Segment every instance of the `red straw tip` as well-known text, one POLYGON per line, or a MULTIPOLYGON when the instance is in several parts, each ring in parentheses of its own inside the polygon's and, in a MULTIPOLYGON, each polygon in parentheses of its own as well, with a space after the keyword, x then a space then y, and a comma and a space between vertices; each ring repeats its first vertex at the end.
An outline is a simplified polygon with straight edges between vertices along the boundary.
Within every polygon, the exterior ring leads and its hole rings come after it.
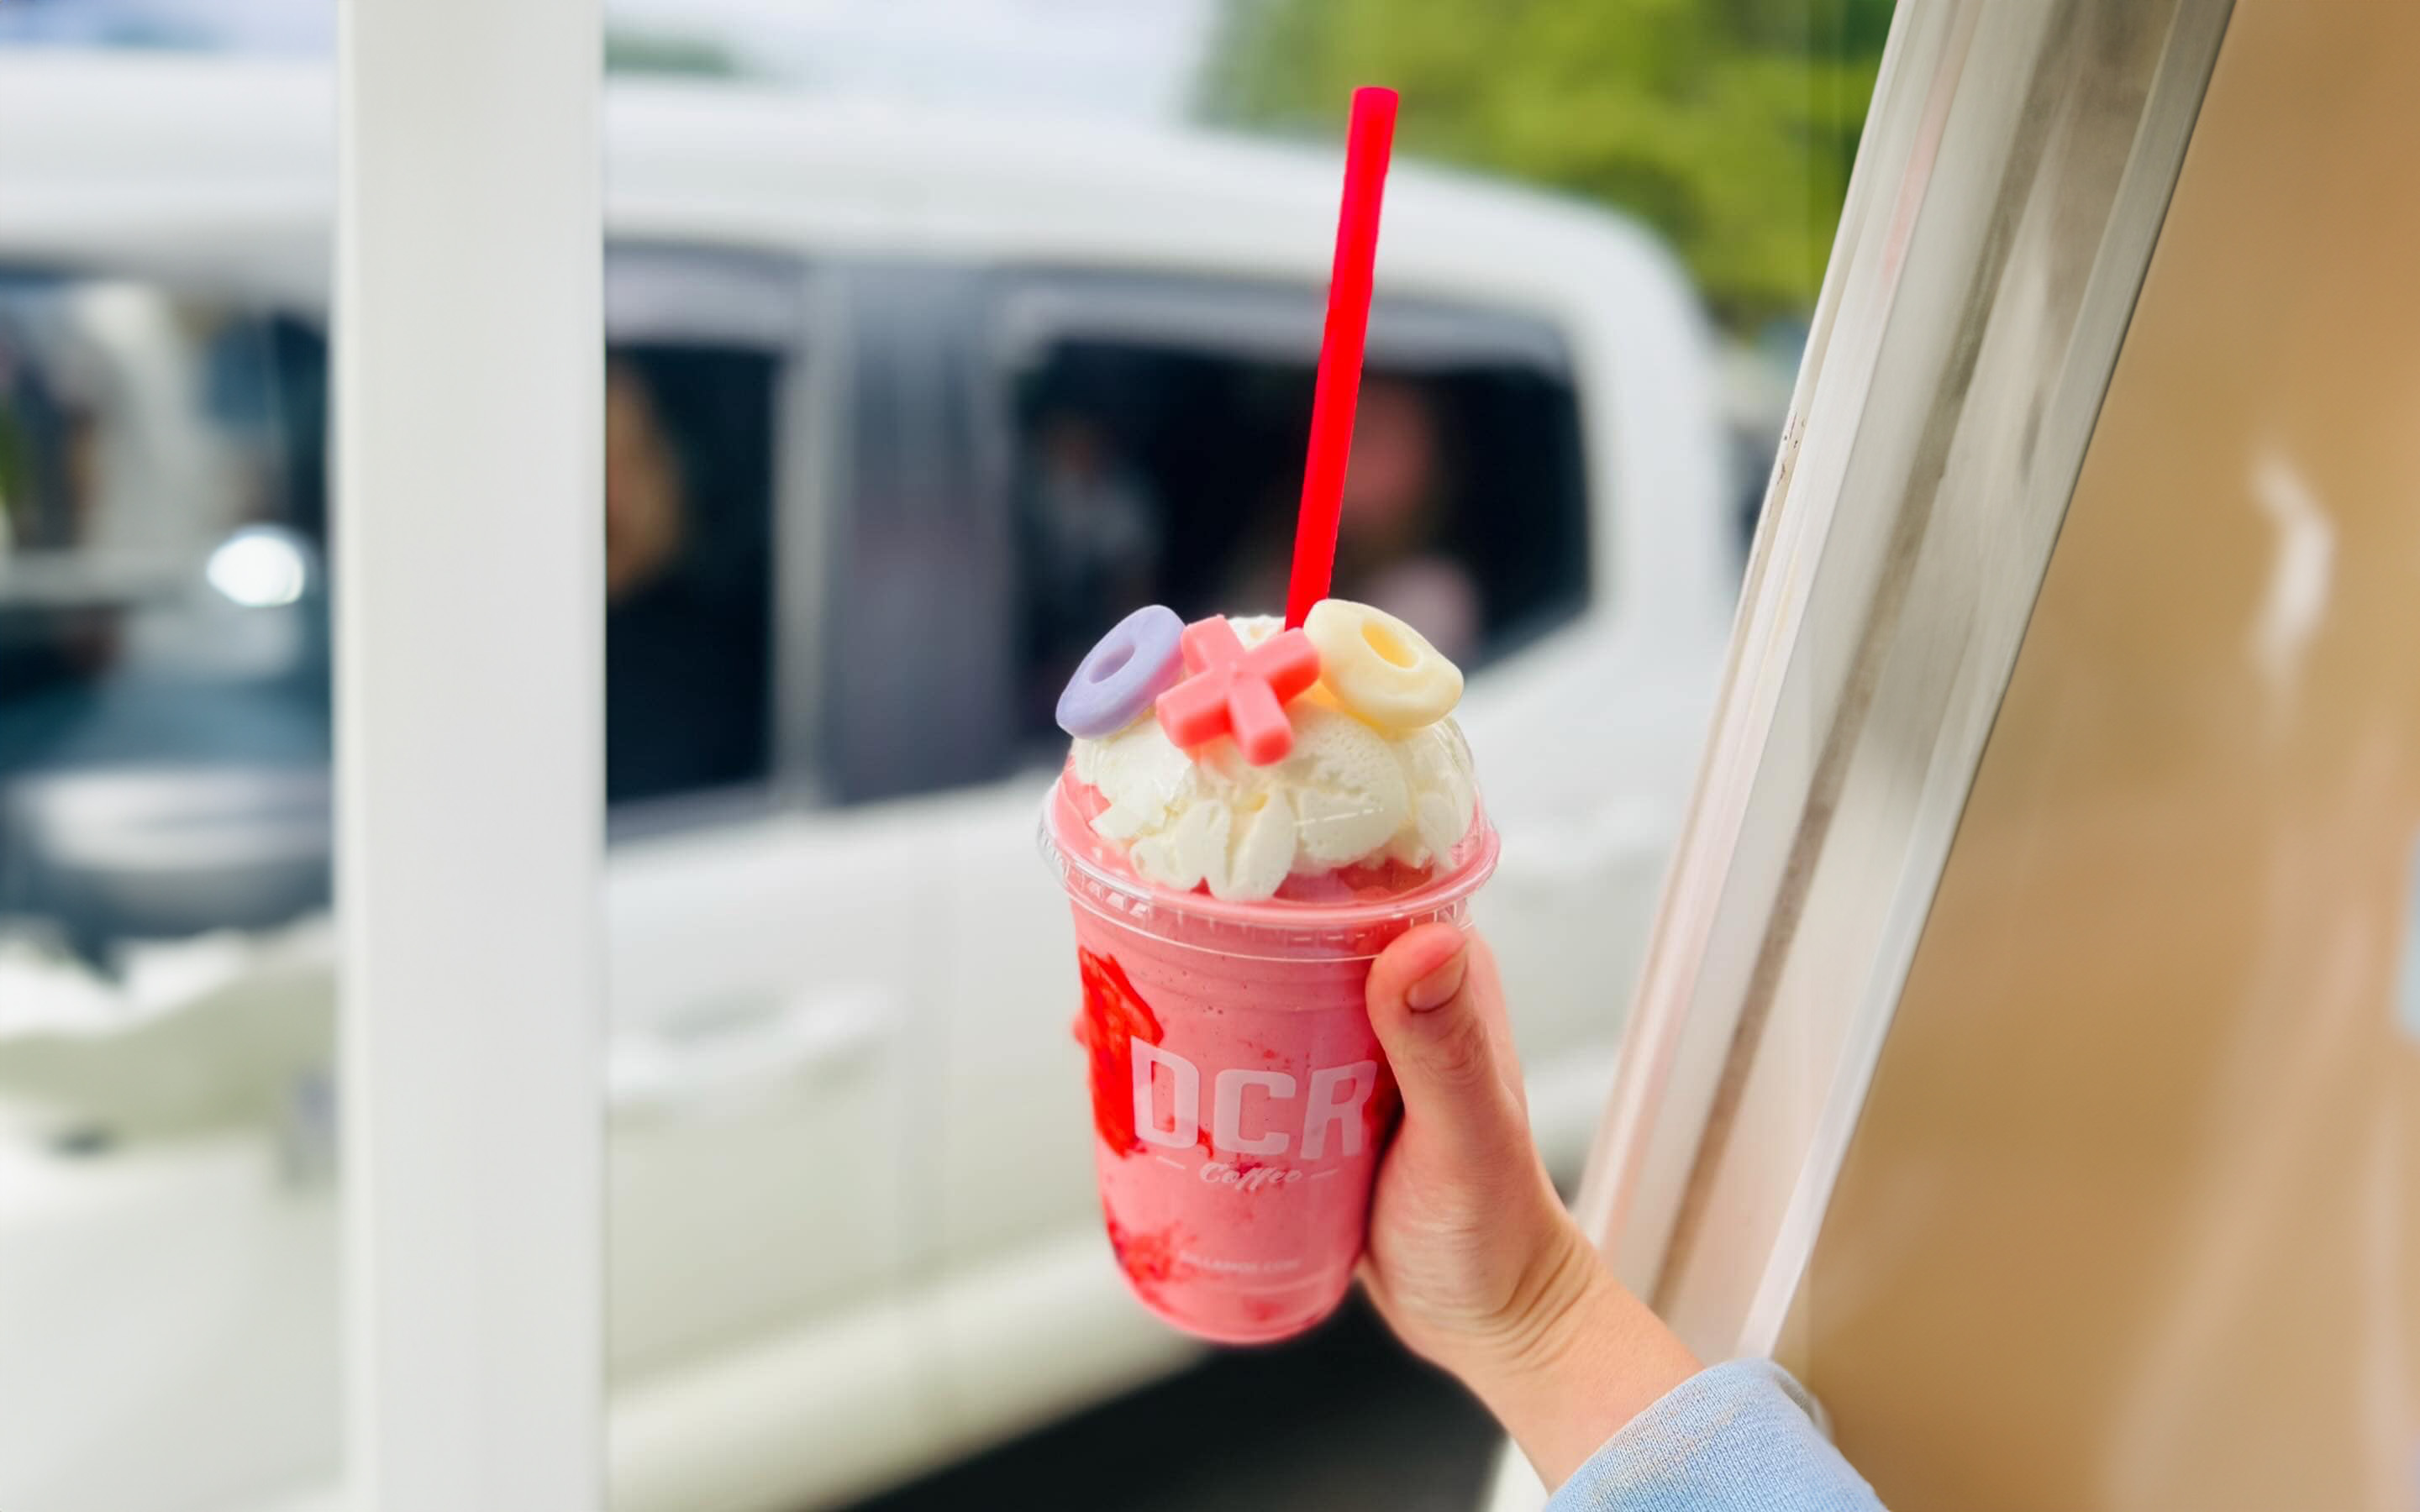
POLYGON ((1347 138, 1345 172, 1326 316, 1315 386, 1310 440, 1287 602, 1286 625, 1300 627, 1312 605, 1328 594, 1372 297, 1381 206, 1399 98, 1393 89, 1368 85, 1354 91, 1347 138))

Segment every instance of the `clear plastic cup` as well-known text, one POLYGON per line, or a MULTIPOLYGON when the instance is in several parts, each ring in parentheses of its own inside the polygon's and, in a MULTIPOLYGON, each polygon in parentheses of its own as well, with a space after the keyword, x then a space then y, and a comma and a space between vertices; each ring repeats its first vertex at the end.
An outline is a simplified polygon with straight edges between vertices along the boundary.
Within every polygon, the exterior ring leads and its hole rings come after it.
POLYGON ((1141 881, 1089 826, 1081 787, 1070 772, 1055 786, 1042 823, 1042 847, 1072 902, 1084 1002, 1077 1029, 1089 1053, 1097 1174, 1108 1232, 1129 1288, 1143 1304, 1178 1330, 1221 1343, 1278 1341, 1313 1327, 1343 1300, 1364 1243, 1373 1176, 1400 1113, 1395 1084, 1367 1020, 1364 987, 1372 961, 1393 938, 1422 922, 1464 922, 1470 897, 1494 871, 1498 841, 1481 809, 1452 854, 1420 874, 1388 872, 1314 879, 1315 901, 1229 902, 1141 881))

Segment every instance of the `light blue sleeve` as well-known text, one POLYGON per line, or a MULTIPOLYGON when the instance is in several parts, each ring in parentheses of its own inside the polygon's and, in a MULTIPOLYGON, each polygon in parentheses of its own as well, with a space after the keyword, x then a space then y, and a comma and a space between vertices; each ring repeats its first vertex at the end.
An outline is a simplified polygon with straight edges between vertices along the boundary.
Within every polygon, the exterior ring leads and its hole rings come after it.
POLYGON ((1739 1360, 1703 1370, 1668 1393, 1613 1436, 1550 1500, 1546 1512, 1883 1512, 1879 1500, 1818 1428, 1812 1398, 1788 1374, 1766 1360, 1739 1360))

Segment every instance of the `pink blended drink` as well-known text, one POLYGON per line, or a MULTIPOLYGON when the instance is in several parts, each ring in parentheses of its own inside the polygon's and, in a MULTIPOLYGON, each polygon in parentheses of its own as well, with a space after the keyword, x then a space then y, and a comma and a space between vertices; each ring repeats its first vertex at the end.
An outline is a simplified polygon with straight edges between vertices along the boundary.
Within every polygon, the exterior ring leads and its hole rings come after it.
MULTIPOLYGON (((1109 1238, 1128 1284, 1143 1304, 1177 1328, 1218 1342, 1257 1344, 1295 1335, 1322 1320, 1343 1298, 1363 1246, 1373 1175, 1398 1117, 1396 1088, 1367 1020, 1363 988, 1372 961, 1393 937, 1424 921, 1463 921, 1470 896, 1493 871, 1497 842, 1479 808, 1466 747, 1442 712, 1421 726, 1374 728, 1325 680, 1287 710, 1291 736, 1277 758, 1252 764, 1231 731, 1193 746, 1172 742, 1157 719, 1135 718, 1102 737, 1080 736, 1044 815, 1043 844, 1072 900, 1083 1000, 1076 1033, 1089 1054, 1097 1172, 1109 1238)), ((1276 639, 1275 621, 1238 624, 1252 647, 1276 639)), ((1443 663, 1407 626, 1387 619, 1389 636, 1443 663)))
POLYGON ((1397 101, 1392 90, 1362 88, 1354 95, 1337 239, 1285 620, 1180 622, 1166 607, 1144 607, 1111 630, 1078 668, 1057 707, 1074 748, 1044 817, 1044 845, 1073 902, 1084 1005, 1077 1030, 1090 1056, 1098 1176, 1109 1237, 1129 1285, 1144 1304, 1179 1329, 1224 1343, 1271 1342, 1312 1327, 1342 1301, 1363 1246, 1373 1176, 1399 1108, 1393 1082, 1365 1016, 1369 964, 1394 936, 1426 920, 1458 921, 1495 863, 1497 839, 1480 810, 1468 753, 1450 716, 1462 692, 1462 673, 1408 625, 1373 608, 1328 597, 1397 101))

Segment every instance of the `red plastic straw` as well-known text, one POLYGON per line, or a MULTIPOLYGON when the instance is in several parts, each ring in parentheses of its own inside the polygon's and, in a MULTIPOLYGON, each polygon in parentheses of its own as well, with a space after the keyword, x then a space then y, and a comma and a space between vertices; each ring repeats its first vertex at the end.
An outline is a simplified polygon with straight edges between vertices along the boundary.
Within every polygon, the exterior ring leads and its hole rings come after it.
POLYGON ((1340 224, 1322 347, 1288 598, 1286 625, 1296 628, 1329 590, 1364 353, 1382 197, 1399 101, 1395 90, 1364 86, 1353 95, 1340 224))

